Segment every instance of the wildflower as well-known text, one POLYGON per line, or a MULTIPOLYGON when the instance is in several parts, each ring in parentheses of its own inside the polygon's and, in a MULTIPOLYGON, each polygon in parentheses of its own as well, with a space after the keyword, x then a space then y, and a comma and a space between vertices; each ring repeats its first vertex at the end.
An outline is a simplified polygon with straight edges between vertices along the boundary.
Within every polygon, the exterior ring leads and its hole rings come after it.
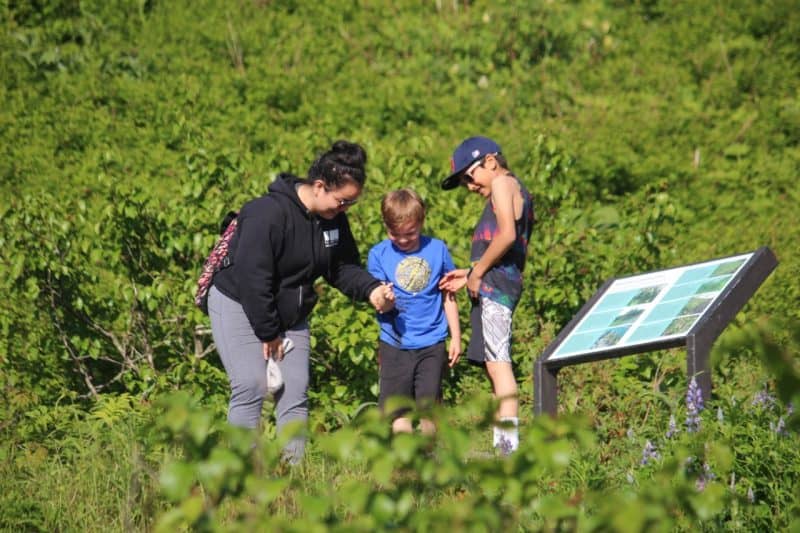
POLYGON ((755 502, 755 498, 754 493, 752 487, 749 487, 747 491, 747 499, 750 504, 751 502, 751 504, 755 502))
POLYGON ((703 466, 703 475, 707 477, 707 479, 712 480, 716 479, 716 476, 711 469, 710 465, 708 463, 704 463, 703 466))
POLYGON ((670 439, 675 435, 676 435, 678 431, 676 421, 674 415, 671 415, 669 421, 668 429, 666 433, 666 438, 670 439))
POLYGON ((703 470, 699 476, 696 481, 696 488, 698 492, 702 492, 706 487, 708 482, 712 481, 717 478, 711 470, 709 463, 703 463, 703 470))
POLYGON ((502 456, 509 456, 513 451, 513 447, 512 443, 509 439, 504 436, 501 436, 499 441, 496 447, 497 452, 502 456))
POLYGON ((785 421, 783 416, 779 417, 779 418, 777 423, 770 422, 770 430, 779 435, 786 435, 785 421))
POLYGON ((633 429, 634 428, 628 428, 626 434, 629 439, 634 439, 635 437, 635 433, 633 429))
POLYGON ((633 484, 634 482, 634 478, 631 472, 629 470, 626 474, 626 479, 629 484, 633 484))
POLYGON ((722 424, 724 421, 724 415, 722 410, 720 406, 719 408, 718 406, 716 416, 718 423, 722 424))
POLYGON ((700 428, 700 418, 699 414, 704 408, 702 393, 694 377, 693 377, 689 385, 686 398, 687 412, 686 426, 688 432, 697 432, 700 428))
POLYGON ((696 489, 698 492, 702 492, 705 490, 707 483, 707 479, 702 476, 700 476, 696 481, 696 489))
POLYGON ((764 408, 769 407, 775 403, 776 401, 775 397, 770 394, 767 390, 763 390, 756 393, 753 400, 751 404, 754 407, 760 407, 764 408))
POLYGON ((730 486, 729 484, 729 486, 731 491, 733 491, 735 490, 736 482, 736 477, 735 472, 731 472, 730 486))
POLYGON ((659 460, 660 456, 655 447, 650 440, 647 440, 644 448, 642 452, 642 458, 640 464, 643 466, 648 464, 650 460, 659 460))
POLYGON ((787 412, 787 415, 790 416, 794 413, 794 407, 792 402, 791 402, 789 403, 788 403, 786 408, 787 412))

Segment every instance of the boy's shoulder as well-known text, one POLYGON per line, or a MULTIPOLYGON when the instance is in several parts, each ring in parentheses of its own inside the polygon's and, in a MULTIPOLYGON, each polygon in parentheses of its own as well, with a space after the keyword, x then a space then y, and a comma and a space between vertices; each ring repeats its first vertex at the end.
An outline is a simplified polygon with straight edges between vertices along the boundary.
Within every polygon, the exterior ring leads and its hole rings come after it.
POLYGON ((505 174, 501 174, 493 178, 490 186, 493 192, 497 189, 513 192, 520 188, 524 187, 521 179, 511 172, 506 172, 505 174))
POLYGON ((387 247, 387 245, 391 245, 391 241, 387 238, 386 238, 374 244, 370 249, 369 253, 379 252, 387 247))
POLYGON ((421 246, 444 247, 446 250, 447 246, 443 240, 428 235, 420 235, 421 246))

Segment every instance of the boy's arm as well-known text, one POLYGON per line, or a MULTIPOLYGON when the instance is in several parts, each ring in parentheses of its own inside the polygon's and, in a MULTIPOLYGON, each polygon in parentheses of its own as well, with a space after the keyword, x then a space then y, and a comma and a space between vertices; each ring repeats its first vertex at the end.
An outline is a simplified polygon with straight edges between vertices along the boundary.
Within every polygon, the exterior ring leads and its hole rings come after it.
POLYGON ((455 293, 456 292, 465 286, 468 272, 468 269, 454 269, 443 275, 439 282, 438 286, 440 290, 447 291, 455 293))
POLYGON ((482 278, 503 256, 511 247, 516 239, 513 202, 518 186, 516 180, 508 175, 495 179, 492 183, 491 201, 493 205, 498 227, 497 233, 482 256, 473 266, 472 271, 467 280, 467 288, 470 296, 477 296, 482 278))
POLYGON ((448 353, 448 363, 451 368, 457 363, 461 354, 461 335, 460 324, 458 314, 458 308, 455 293, 447 291, 442 291, 444 310, 451 338, 448 353))

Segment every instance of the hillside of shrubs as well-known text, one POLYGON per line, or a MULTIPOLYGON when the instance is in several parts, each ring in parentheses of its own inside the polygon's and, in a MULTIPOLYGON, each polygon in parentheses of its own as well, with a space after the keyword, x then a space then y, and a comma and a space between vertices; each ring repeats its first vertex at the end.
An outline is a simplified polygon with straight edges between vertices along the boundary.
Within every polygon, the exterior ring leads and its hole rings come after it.
MULTIPOLYGON (((183 0, 0 0, 0 387, 0 531, 669 531, 771 531, 800 529, 800 256, 800 186, 800 13, 794 0, 673 2, 666 0, 409 1, 183 0), (409 186, 424 196, 428 209, 424 232, 446 241, 459 267, 468 264, 471 232, 483 206, 476 195, 439 189, 453 149, 462 139, 479 134, 494 138, 535 199, 538 220, 530 243, 523 298, 514 315, 514 362, 520 387, 522 447, 509 457, 495 457, 490 444, 494 404, 483 372, 462 360, 445 378, 443 403, 428 415, 439 421, 437 436, 393 435, 377 408, 377 327, 373 310, 320 283, 320 301, 311 318, 312 350, 310 445, 301 465, 285 465, 270 402, 258 433, 238 431, 225 423, 229 386, 210 334, 208 318, 193 305, 195 284, 224 214, 259 196, 281 171, 303 176, 317 155, 341 138, 361 143, 368 152, 367 187, 348 215, 362 255, 385 236, 378 209, 384 192, 409 186), (754 251, 765 245, 780 264, 716 341, 712 355, 712 396, 703 402, 686 370, 685 347, 566 367, 559 374, 559 415, 533 415, 533 363, 605 280, 754 251)), ((468 340, 467 297, 460 294, 461 321, 468 340)))

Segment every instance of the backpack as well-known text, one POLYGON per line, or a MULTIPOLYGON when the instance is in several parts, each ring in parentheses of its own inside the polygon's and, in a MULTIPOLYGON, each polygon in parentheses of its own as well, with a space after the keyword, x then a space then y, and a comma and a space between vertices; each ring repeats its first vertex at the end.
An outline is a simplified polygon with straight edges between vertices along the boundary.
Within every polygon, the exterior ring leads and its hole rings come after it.
POLYGON ((203 264, 201 274, 197 282, 197 288, 195 296, 195 305, 202 310, 204 314, 208 314, 208 293, 212 284, 214 275, 221 270, 231 265, 231 259, 229 255, 229 246, 237 227, 237 212, 229 211, 221 225, 220 230, 220 236, 203 264))

